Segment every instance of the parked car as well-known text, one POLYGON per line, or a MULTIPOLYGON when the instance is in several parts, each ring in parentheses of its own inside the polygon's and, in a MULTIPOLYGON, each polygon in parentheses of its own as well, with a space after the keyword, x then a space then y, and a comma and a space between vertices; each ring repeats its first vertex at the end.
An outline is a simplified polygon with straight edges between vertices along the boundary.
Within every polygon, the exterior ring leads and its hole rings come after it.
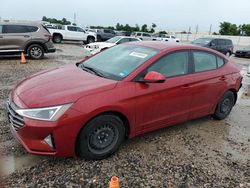
POLYGON ((247 46, 242 49, 236 50, 235 55, 237 57, 250 57, 250 45, 248 46, 247 46))
POLYGON ((70 25, 63 25, 59 28, 54 28, 50 29, 49 27, 49 30, 53 37, 53 41, 56 43, 61 43, 62 40, 80 41, 83 41, 83 43, 91 43, 96 41, 97 40, 97 36, 96 33, 92 32, 88 32, 81 28, 81 27, 70 25))
POLYGON ((158 33, 154 34, 152 37, 154 38, 151 40, 160 41, 165 41, 176 42, 180 42, 180 39, 175 37, 174 35, 169 35, 158 33))
POLYGON ((134 32, 130 35, 137 38, 141 38, 139 39, 147 41, 149 40, 152 40, 152 38, 151 34, 144 32, 134 32))
POLYGON ((116 34, 113 30, 109 29, 95 29, 97 36, 97 40, 98 42, 103 41, 105 41, 115 36, 116 36, 116 34))
POLYGON ((25 52, 24 53, 29 55, 29 57, 35 59, 39 59, 44 57, 44 53, 52 53, 56 51, 56 50, 51 40, 51 35, 47 29, 43 26, 41 24, 31 23, 23 23, 3 22, 5 23, 0 23, 0 55, 7 54, 21 54, 21 52, 25 52))
POLYGON ((128 31, 115 31, 117 37, 118 36, 131 36, 132 32, 128 31))
POLYGON ((85 46, 85 49, 89 51, 92 55, 104 50, 108 49, 110 47, 120 44, 128 42, 137 41, 142 41, 138 38, 132 37, 121 36, 118 36, 114 37, 110 39, 105 42, 97 42, 89 44, 85 46))
POLYGON ((114 153, 125 138, 131 138, 144 133, 204 116, 211 115, 216 119, 223 119, 228 116, 236 102, 242 79, 240 68, 224 55, 211 49, 190 45, 152 41, 141 41, 121 44, 108 49, 94 56, 85 58, 78 63, 43 71, 30 76, 20 82, 11 93, 7 105, 11 131, 28 152, 34 154, 61 156, 71 156, 76 155, 89 159, 103 159, 114 153))
POLYGON ((201 46, 210 48, 220 52, 228 56, 229 56, 234 53, 233 52, 234 47, 232 42, 233 41, 229 39, 217 38, 200 38, 195 40, 191 43, 193 44, 201 46))

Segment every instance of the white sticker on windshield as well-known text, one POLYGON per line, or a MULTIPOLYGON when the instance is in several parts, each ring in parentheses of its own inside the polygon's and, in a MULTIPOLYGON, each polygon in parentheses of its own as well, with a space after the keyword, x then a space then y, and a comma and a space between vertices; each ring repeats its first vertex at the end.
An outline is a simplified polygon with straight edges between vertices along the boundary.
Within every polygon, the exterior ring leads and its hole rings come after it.
POLYGON ((142 53, 137 52, 133 52, 128 55, 140 58, 145 58, 149 55, 142 53))

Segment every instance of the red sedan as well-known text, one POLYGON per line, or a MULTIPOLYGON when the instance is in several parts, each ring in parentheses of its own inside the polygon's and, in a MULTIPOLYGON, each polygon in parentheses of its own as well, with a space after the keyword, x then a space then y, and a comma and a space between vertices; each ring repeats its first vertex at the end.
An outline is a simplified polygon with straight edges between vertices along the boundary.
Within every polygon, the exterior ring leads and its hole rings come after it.
POLYGON ((151 131, 211 114, 216 119, 224 119, 229 114, 237 99, 237 93, 240 88, 242 77, 239 73, 240 69, 225 56, 218 52, 206 48, 189 45, 173 44, 152 41, 150 42, 134 42, 116 46, 76 64, 39 72, 20 82, 11 93, 7 104, 12 133, 20 142, 29 153, 36 154, 63 156, 72 156, 76 155, 89 159, 103 159, 115 152, 125 138, 130 138, 151 131))

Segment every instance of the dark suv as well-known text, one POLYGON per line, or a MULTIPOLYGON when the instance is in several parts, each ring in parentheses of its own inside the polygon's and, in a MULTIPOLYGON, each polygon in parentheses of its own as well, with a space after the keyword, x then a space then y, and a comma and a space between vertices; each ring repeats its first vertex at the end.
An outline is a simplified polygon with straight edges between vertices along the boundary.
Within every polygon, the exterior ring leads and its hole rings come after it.
POLYGON ((192 44, 195 44, 201 46, 210 48, 218 51, 228 56, 229 56, 233 53, 233 49, 234 47, 232 42, 233 41, 229 39, 217 38, 200 38, 193 41, 192 44))
POLYGON ((109 29, 95 29, 95 30, 97 34, 97 41, 105 41, 115 36, 116 36, 116 34, 113 30, 109 29))
POLYGON ((38 59, 43 58, 44 54, 44 53, 48 53, 55 52, 56 50, 52 42, 52 38, 48 30, 43 25, 34 23, 0 23, 0 54, 19 54, 22 52, 29 55, 29 57, 36 59, 38 59))

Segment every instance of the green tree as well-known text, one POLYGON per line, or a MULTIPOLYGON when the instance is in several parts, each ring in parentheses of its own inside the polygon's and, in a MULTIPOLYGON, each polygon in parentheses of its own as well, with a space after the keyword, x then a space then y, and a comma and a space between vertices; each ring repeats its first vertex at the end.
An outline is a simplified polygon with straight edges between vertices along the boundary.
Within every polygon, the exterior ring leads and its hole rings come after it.
POLYGON ((241 34, 246 36, 250 36, 250 24, 243 24, 241 27, 241 34))
POLYGON ((48 18, 45 16, 43 16, 42 19, 42 21, 46 21, 50 23, 56 24, 69 25, 72 23, 65 18, 62 18, 62 20, 59 20, 55 18, 48 18))
POLYGON ((220 28, 219 33, 222 35, 239 35, 240 33, 238 28, 236 24, 232 24, 229 22, 223 22, 221 23, 220 24, 220 28))
POLYGON ((141 28, 141 31, 144 32, 148 32, 147 24, 143 24, 141 28))

